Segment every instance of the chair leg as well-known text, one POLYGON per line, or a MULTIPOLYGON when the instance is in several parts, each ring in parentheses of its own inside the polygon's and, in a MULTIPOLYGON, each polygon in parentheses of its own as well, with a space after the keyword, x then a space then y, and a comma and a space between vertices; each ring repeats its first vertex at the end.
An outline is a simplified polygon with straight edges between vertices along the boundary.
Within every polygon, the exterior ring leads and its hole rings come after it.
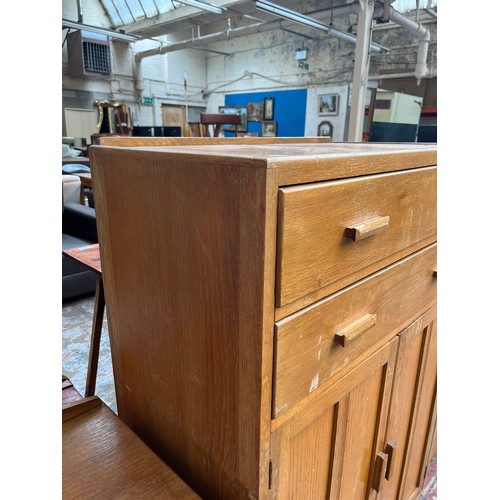
POLYGON ((95 396, 96 379, 97 374, 100 345, 105 306, 104 291, 102 279, 101 275, 98 275, 96 282, 95 300, 94 307, 94 312, 91 337, 90 342, 90 349, 89 353, 87 375, 85 397, 95 396))

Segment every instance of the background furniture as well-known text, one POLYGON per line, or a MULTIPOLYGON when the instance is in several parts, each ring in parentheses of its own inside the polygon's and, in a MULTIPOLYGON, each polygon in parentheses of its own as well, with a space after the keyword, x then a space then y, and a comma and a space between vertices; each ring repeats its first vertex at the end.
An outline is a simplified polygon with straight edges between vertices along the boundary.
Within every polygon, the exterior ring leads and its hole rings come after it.
POLYGON ((69 181, 63 176, 71 175, 70 179, 73 180, 78 176, 79 186, 79 195, 78 199, 74 198, 72 194, 71 200, 66 196, 65 201, 78 201, 83 205, 85 205, 85 196, 86 192, 90 195, 89 198, 90 204, 88 205, 93 207, 92 185, 91 182, 90 168, 88 164, 76 163, 63 163, 62 167, 63 179, 63 183, 69 181))
MULTIPOLYGON (((98 242, 95 208, 85 206, 79 203, 80 191, 80 185, 79 178, 75 176, 78 181, 76 194, 78 202, 72 201, 66 201, 63 189, 62 218, 62 251, 72 248, 86 246, 98 242)), ((95 292, 96 282, 96 274, 86 266, 62 254, 62 300, 64 301, 95 292)))
POLYGON ((209 135, 210 133, 210 127, 212 130, 212 137, 218 137, 220 133, 222 125, 239 125, 242 123, 242 119, 241 115, 237 114, 211 113, 200 113, 200 123, 206 127, 209 135))
POLYGON ((140 146, 175 146, 184 145, 188 146, 205 145, 240 145, 244 144, 265 145, 273 144, 332 143, 331 139, 327 137, 303 137, 299 138, 291 137, 181 137, 177 138, 171 137, 156 138, 123 137, 115 137, 111 138, 101 138, 99 144, 107 146, 125 146, 129 147, 140 146))
POLYGON ((63 374, 62 377, 62 405, 64 406, 68 404, 73 403, 82 399, 82 397, 74 386, 69 378, 63 374))
POLYGON ((97 125, 98 123, 98 112, 94 109, 70 108, 65 107, 63 111, 63 122, 62 135, 78 138, 84 138, 87 144, 91 144, 91 136, 98 131, 97 125))
POLYGON ((199 497, 156 455, 98 398, 96 396, 77 401, 63 407, 62 412, 62 494, 65 499, 104 498, 158 498, 176 500, 198 499, 199 497))
POLYGON ((104 318, 105 302, 104 290, 102 280, 102 274, 99 248, 98 244, 88 246, 70 249, 63 251, 64 255, 84 266, 95 273, 96 278, 95 287, 95 296, 93 320, 90 342, 90 347, 89 351, 85 397, 95 396, 96 381, 98 365, 102 327, 104 318))
POLYGON ((179 155, 179 147, 118 148, 97 146, 91 150, 99 228, 107 235, 100 245, 119 416, 203 498, 337 498, 343 500, 374 498, 415 498, 422 486, 426 467, 435 445, 436 411, 436 150, 434 146, 405 144, 277 144, 260 147, 235 144, 195 146, 179 155), (122 204, 122 192, 126 192, 128 204, 122 204))
POLYGON ((418 128, 421 115, 423 99, 422 97, 396 92, 381 89, 377 89, 372 114, 370 127, 369 140, 376 142, 417 142, 418 128))
POLYGON ((75 175, 63 174, 62 179, 63 199, 67 202, 72 202, 76 203, 80 201, 80 195, 81 185, 79 177, 75 175))

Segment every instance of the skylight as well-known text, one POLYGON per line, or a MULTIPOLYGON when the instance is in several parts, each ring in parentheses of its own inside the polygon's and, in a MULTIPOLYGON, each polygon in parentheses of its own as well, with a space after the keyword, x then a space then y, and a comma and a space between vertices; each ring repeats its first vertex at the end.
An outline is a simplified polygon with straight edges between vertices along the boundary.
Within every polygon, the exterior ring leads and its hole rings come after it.
MULTIPOLYGON (((390 5, 396 10, 400 12, 404 12, 417 9, 417 0, 396 0, 390 5)), ((433 8, 437 7, 437 0, 419 0, 419 4, 420 8, 433 8)))
POLYGON ((151 18, 164 13, 174 8, 173 4, 171 0, 100 0, 108 13, 114 26, 123 26, 145 18, 151 18))
MULTIPOLYGON (((145 18, 152 18, 159 15, 176 8, 177 5, 181 8, 181 4, 174 4, 174 0, 101 0, 102 4, 109 15, 114 26, 116 27, 130 24, 145 18)), ((417 0, 396 0, 391 4, 398 12, 405 12, 411 10, 415 10, 417 6, 417 0)), ((420 8, 433 8, 437 7, 437 0, 418 0, 420 8)))

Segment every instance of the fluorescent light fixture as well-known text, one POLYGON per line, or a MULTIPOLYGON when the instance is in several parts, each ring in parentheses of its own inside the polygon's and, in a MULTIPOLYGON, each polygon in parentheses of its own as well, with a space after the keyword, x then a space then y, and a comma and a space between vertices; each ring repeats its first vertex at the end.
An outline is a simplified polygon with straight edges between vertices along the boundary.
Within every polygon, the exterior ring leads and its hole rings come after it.
POLYGON ((122 41, 133 42, 139 39, 139 37, 135 35, 126 34, 121 32, 110 29, 99 27, 89 25, 63 19, 62 22, 62 28, 69 28, 81 30, 108 36, 112 38, 122 40, 122 41))
POLYGON ((330 31, 330 27, 310 17, 304 15, 297 12, 264 0, 257 0, 255 5, 257 9, 269 13, 276 15, 285 19, 293 21, 308 27, 311 27, 326 32, 330 31))
POLYGON ((191 6, 200 9, 210 12, 218 14, 221 14, 223 9, 220 7, 204 2, 197 0, 176 0, 177 2, 191 6))
MULTIPOLYGON (((305 26, 317 29, 334 36, 352 43, 356 43, 356 37, 353 35, 339 31, 310 17, 265 0, 257 0, 255 4, 256 8, 261 11, 276 15, 284 19, 299 23, 305 26)), ((383 48, 379 44, 372 43, 370 47, 371 50, 378 52, 383 48)))

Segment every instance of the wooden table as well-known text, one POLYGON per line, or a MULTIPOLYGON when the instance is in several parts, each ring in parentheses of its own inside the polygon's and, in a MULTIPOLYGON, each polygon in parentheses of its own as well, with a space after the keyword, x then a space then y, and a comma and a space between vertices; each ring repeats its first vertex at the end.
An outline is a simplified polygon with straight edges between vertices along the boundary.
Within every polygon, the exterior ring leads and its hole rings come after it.
POLYGON ((124 423, 97 397, 93 396, 63 407, 62 415, 62 493, 65 500, 96 498, 103 499, 126 498, 133 499, 154 498, 184 500, 200 498, 124 423))
MULTIPOLYGON (((100 255, 99 248, 99 244, 93 244, 87 246, 64 250, 63 251, 67 256, 76 260, 96 273, 96 285, 93 320, 88 363, 85 397, 93 396, 95 391, 102 327, 104 316, 105 302, 100 255)), ((91 175, 89 174, 78 174, 81 175, 91 175)))
POLYGON ((84 189, 87 188, 92 188, 92 180, 91 173, 77 173, 73 175, 77 175, 80 179, 80 203, 84 205, 85 203, 85 196, 84 189))

